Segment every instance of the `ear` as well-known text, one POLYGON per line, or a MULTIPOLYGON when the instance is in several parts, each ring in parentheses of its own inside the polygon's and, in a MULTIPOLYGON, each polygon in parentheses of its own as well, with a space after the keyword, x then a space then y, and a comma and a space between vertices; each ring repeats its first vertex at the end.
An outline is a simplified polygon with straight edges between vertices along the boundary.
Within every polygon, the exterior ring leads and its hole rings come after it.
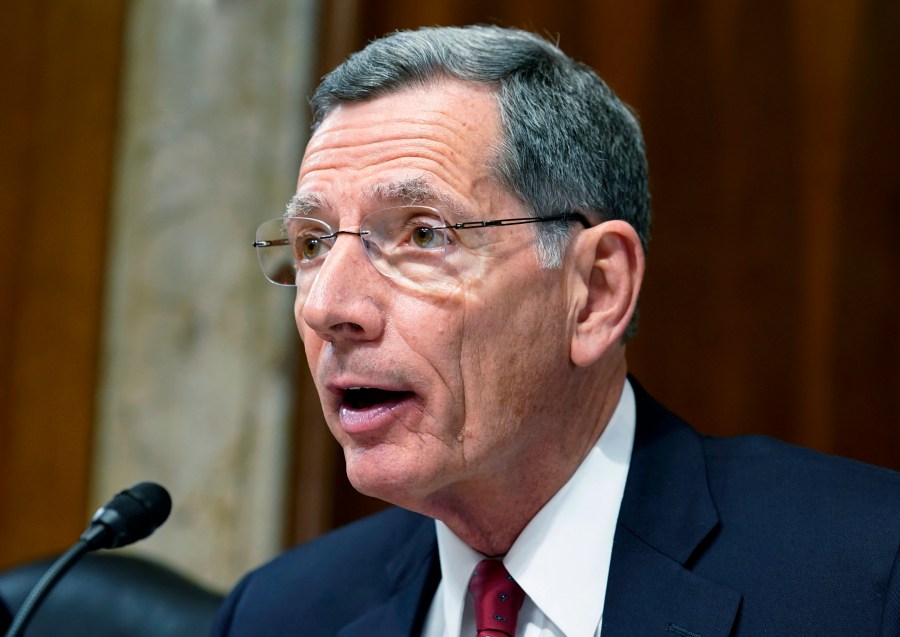
POLYGON ((572 362, 579 366, 588 366, 600 359, 610 348, 619 345, 635 311, 645 267, 644 253, 640 239, 632 226, 622 220, 611 220, 580 232, 573 241, 573 266, 571 271, 570 318, 571 325, 570 354, 572 362))

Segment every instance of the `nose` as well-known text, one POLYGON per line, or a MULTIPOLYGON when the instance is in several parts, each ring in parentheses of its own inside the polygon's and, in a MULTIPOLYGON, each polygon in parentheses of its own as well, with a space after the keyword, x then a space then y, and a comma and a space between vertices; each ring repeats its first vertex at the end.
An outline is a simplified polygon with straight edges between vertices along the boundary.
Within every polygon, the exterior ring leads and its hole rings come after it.
POLYGON ((301 335, 305 324, 322 339, 328 341, 368 341, 377 339, 382 333, 385 324, 383 300, 375 297, 384 285, 383 277, 372 266, 356 233, 340 232, 305 296, 299 288, 295 315, 301 335))

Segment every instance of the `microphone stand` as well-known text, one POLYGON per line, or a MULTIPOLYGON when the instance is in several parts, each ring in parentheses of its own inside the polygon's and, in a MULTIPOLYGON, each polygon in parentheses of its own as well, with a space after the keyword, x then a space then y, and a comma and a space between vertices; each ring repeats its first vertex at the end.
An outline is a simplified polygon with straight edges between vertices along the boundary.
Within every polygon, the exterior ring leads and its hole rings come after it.
POLYGON ((86 553, 91 550, 89 542, 82 538, 54 562, 31 591, 16 614, 14 621, 7 632, 5 637, 21 637, 34 614, 46 596, 59 579, 86 553))

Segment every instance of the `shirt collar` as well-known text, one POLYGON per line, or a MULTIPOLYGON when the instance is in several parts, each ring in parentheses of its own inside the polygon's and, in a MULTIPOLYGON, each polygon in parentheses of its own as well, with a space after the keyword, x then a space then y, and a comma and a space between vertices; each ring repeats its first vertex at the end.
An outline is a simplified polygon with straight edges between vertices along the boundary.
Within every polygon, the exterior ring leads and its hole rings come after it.
MULTIPOLYGON (((626 379, 616 410, 600 437, 571 478, 525 527, 503 560, 507 569, 538 609, 566 635, 573 637, 593 635, 602 617, 615 527, 627 477, 634 437, 636 412, 633 389, 626 379)), ((446 635, 459 635, 468 582, 475 567, 484 556, 464 543, 442 522, 436 521, 437 540, 442 574, 441 589, 446 635)))

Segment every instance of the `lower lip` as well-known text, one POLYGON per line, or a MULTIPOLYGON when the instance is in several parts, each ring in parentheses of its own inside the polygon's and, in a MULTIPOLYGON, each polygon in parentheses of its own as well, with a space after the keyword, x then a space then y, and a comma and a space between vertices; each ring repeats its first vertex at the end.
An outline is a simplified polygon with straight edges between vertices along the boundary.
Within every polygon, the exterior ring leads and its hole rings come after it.
POLYGON ((386 429, 399 419, 401 415, 413 409, 416 401, 413 395, 405 395, 395 400, 382 403, 365 408, 357 409, 342 405, 339 410, 339 415, 341 427, 345 432, 353 436, 358 436, 380 432, 386 429))

